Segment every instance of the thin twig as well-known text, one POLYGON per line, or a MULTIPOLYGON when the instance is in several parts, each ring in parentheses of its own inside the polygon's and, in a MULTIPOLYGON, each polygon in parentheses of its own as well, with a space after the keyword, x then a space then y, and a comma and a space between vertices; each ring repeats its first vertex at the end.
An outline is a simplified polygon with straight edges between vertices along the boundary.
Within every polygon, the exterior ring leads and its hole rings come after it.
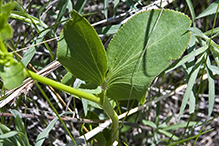
MULTIPOLYGON (((102 123, 105 121, 101 120, 97 120, 83 119, 73 118, 65 117, 61 117, 62 120, 66 122, 77 123, 86 123, 90 124, 95 123, 102 123)), ((21 117, 24 118, 39 119, 43 119, 52 120, 56 118, 55 116, 44 116, 40 115, 26 114, 20 113, 21 117)), ((1 116, 8 117, 14 117, 13 114, 9 113, 0 113, 0 118, 1 116)))

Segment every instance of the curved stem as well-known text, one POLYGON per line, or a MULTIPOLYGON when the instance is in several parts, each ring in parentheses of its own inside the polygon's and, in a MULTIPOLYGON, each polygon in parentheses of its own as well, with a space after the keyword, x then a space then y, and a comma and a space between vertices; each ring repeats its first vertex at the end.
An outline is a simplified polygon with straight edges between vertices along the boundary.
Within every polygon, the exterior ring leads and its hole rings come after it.
POLYGON ((71 87, 53 80, 43 76, 37 74, 31 71, 27 70, 26 71, 27 76, 32 78, 32 79, 44 84, 47 85, 51 86, 60 90, 62 90, 71 94, 76 95, 82 98, 84 98, 93 102, 96 103, 101 106, 108 116, 112 121, 111 136, 111 140, 113 140, 109 142, 111 146, 112 142, 117 141, 119 144, 119 121, 117 113, 114 110, 105 94, 105 91, 102 92, 100 96, 100 97, 85 92, 71 87))
POLYGON ((33 80, 37 80, 37 81, 46 85, 48 85, 60 90, 62 90, 66 92, 86 99, 96 103, 99 105, 101 104, 101 101, 99 97, 92 94, 90 94, 80 90, 74 88, 58 82, 53 80, 37 74, 31 71, 27 70, 26 71, 27 72, 26 74, 27 76, 32 78, 33 80))
POLYGON ((105 92, 102 92, 102 106, 101 106, 108 116, 112 121, 111 136, 111 140, 113 140, 109 142, 110 144, 110 145, 115 141, 117 141, 119 144, 119 121, 117 113, 115 111, 111 105, 108 99, 105 94, 105 92))

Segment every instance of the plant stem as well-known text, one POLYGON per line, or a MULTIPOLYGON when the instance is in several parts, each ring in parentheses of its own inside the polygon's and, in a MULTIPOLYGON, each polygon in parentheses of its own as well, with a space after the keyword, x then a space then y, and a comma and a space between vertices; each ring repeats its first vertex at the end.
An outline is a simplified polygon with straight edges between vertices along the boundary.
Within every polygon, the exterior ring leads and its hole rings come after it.
POLYGON ((46 99, 52 109, 55 113, 58 118, 64 127, 71 139, 76 146, 77 146, 77 145, 72 135, 63 121, 59 115, 57 111, 47 96, 43 90, 37 82, 36 84, 38 88, 46 99))
POLYGON ((105 94, 105 92, 102 92, 102 95, 103 93, 101 100, 102 98, 102 106, 101 106, 108 116, 112 121, 111 133, 111 137, 112 141, 110 141, 110 145, 115 141, 117 141, 119 144, 119 121, 117 113, 115 112, 110 103, 108 99, 105 94))
MULTIPOLYGON (((85 92, 71 87, 53 80, 43 76, 37 74, 31 71, 27 70, 26 71, 27 76, 32 78, 33 80, 37 80, 37 81, 46 85, 48 85, 71 94, 76 95, 82 98, 84 98, 93 102, 96 103, 101 106, 108 116, 112 121, 112 127, 111 136, 112 142, 117 141, 119 144, 119 122, 117 113, 114 110, 104 92, 101 93, 100 97, 85 92)), ((111 146, 111 141, 110 144, 111 146)))
POLYGON ((57 89, 62 90, 66 92, 86 99, 96 103, 97 103, 99 106, 101 102, 100 98, 92 94, 90 94, 80 90, 74 88, 58 82, 48 78, 44 77, 33 72, 28 70, 26 70, 27 73, 26 74, 27 76, 33 78, 31 79, 36 80, 43 84, 51 86, 57 89))

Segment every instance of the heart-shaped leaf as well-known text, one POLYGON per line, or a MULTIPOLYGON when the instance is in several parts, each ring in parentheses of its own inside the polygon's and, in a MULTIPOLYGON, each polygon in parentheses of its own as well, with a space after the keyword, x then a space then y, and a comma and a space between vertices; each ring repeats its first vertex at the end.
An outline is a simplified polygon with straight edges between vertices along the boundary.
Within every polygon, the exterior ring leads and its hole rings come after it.
POLYGON ((169 65, 172 59, 178 59, 183 52, 188 44, 190 39, 190 32, 187 32, 188 27, 190 27, 191 22, 189 18, 185 15, 181 13, 175 11, 169 10, 149 10, 138 14, 131 18, 118 32, 114 37, 110 43, 107 51, 108 55, 108 61, 109 71, 107 77, 108 78, 107 85, 107 97, 117 100, 123 100, 136 99, 139 101, 143 102, 145 97, 144 97, 149 86, 155 77, 169 65))
POLYGON ((92 85, 97 86, 102 84, 105 78, 105 74, 107 70, 107 63, 105 50, 100 39, 99 38, 96 32, 86 19, 84 18, 79 14, 75 11, 73 11, 71 15, 72 19, 71 19, 65 24, 64 29, 60 36, 60 40, 58 46, 58 51, 57 53, 58 59, 63 66, 76 77, 80 79, 90 83, 92 85))

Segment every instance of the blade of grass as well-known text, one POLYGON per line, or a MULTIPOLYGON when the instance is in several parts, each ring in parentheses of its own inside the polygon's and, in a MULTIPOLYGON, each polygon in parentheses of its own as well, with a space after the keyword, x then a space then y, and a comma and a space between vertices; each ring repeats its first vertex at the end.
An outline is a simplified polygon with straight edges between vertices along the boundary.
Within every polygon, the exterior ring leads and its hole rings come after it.
POLYGON ((161 129, 157 130, 161 133, 162 133, 167 136, 171 138, 172 136, 172 139, 177 140, 179 140, 179 138, 171 133, 161 129))
POLYGON ((195 14, 193 5, 191 0, 186 0, 186 2, 189 8, 191 16, 192 16, 193 27, 196 27, 196 21, 195 23, 196 18, 195 20, 195 14))
MULTIPOLYGON (((182 103, 179 114, 179 116, 178 120, 180 119, 185 108, 188 100, 190 97, 189 95, 191 94, 193 86, 194 86, 195 82, 196 79, 201 66, 201 64, 206 55, 206 53, 203 53, 203 54, 198 60, 195 65, 192 73, 189 79, 187 88, 184 95, 182 103)), ((189 105, 192 106, 196 106, 194 105, 189 105)))
POLYGON ((79 13, 82 13, 82 11, 85 5, 87 0, 77 0, 77 4, 76 2, 74 9, 79 13))
POLYGON ((177 62, 172 64, 170 67, 169 66, 165 72, 166 73, 167 73, 186 63, 187 62, 192 58, 199 55, 208 49, 208 48, 207 44, 206 46, 204 46, 196 50, 195 50, 182 58, 177 62))
MULTIPOLYGON (((51 130, 54 126, 54 125, 58 119, 58 117, 57 117, 55 118, 54 118, 44 130, 44 131, 40 133, 37 137, 35 146, 41 146, 51 130)), ((72 114, 72 112, 66 112, 61 114, 60 113, 60 117, 63 115, 68 114, 72 114)))
POLYGON ((21 61, 25 67, 27 66, 33 57, 36 51, 36 47, 38 47, 34 45, 36 44, 40 44, 38 43, 42 42, 43 39, 45 35, 49 32, 50 32, 50 29, 46 29, 48 30, 43 31, 37 38, 33 43, 31 46, 33 46, 29 48, 22 58, 21 61))
POLYGON ((104 15, 107 20, 108 17, 108 4, 109 0, 104 0, 104 15))
MULTIPOLYGON (((195 138, 199 136, 199 135, 195 135, 197 136, 190 137, 186 139, 181 140, 177 142, 173 143, 167 146, 172 146, 185 142, 195 138)), ((213 130, 214 129, 210 129, 206 131, 201 133, 200 135, 203 135, 204 134, 209 132, 213 130)))
POLYGON ((119 3, 119 0, 114 0, 114 3, 113 16, 117 15, 116 14, 119 3))
POLYGON ((56 9, 56 11, 59 10, 59 12, 55 22, 55 25, 53 29, 55 33, 57 31, 58 25, 60 23, 57 23, 61 21, 63 17, 65 12, 66 12, 66 10, 68 3, 69 0, 62 0, 58 2, 56 9))
POLYGON ((203 130, 204 126, 202 126, 201 130, 199 132, 199 134, 198 134, 194 143, 193 146, 195 146, 196 143, 198 139, 201 135, 201 133, 203 130))
POLYGON ((209 67, 211 65, 210 63, 210 59, 208 56, 206 63, 207 66, 206 67, 208 78, 208 88, 209 100, 208 115, 208 119, 212 113, 214 105, 215 99, 215 86, 213 74, 209 67))
POLYGON ((218 4, 219 0, 217 0, 213 2, 209 7, 205 9, 205 11, 200 14, 195 18, 197 19, 202 18, 207 16, 215 14, 215 13, 219 11, 216 11, 217 9, 218 4))
POLYGON ((35 83, 40 91, 47 101, 54 112, 64 127, 71 139, 73 143, 77 146, 77 145, 72 135, 68 129, 63 121, 59 115, 57 111, 53 105, 50 100, 47 96, 43 90, 37 82, 35 82, 35 83))

